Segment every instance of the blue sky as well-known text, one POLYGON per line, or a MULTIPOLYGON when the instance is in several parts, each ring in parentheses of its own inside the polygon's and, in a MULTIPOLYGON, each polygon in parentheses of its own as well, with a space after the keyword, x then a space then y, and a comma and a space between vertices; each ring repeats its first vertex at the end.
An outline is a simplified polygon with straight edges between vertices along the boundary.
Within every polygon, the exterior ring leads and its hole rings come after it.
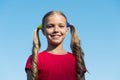
MULTIPOLYGON (((31 53, 32 42, 33 34, 34 29, 40 24, 41 24, 41 20, 44 14, 49 11, 52 10, 59 10, 63 12, 67 17, 69 22, 75 25, 76 29, 81 40, 81 45, 85 53, 85 60, 89 73, 86 73, 86 80, 120 80, 119 74, 120 70, 120 57, 120 5, 120 1, 118 0, 65 0, 18 0, 20 1, 12 0, 0 0, 0 64, 1 68, 0 69, 0 74, 1 80, 26 80, 26 74, 24 70, 25 65, 27 58, 31 53)), ((68 35, 65 40, 64 42, 64 46, 66 50, 70 51, 69 45, 70 41, 70 33, 68 33, 68 35)), ((40 33, 40 37, 42 44, 42 48, 41 50, 45 49, 47 45, 45 37, 43 36, 41 32, 40 33)))

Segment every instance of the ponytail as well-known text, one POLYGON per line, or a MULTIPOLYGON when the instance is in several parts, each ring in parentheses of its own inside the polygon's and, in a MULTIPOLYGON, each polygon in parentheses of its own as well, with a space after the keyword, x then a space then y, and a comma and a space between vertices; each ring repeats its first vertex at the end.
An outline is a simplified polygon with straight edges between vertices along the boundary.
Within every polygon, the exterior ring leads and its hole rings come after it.
POLYGON ((32 49, 32 54, 31 59, 32 57, 31 64, 31 70, 27 71, 27 80, 37 80, 38 76, 37 62, 37 58, 38 56, 37 55, 40 49, 41 43, 40 45, 39 34, 39 28, 37 28, 34 32, 33 46, 32 49))
POLYGON ((77 80, 85 80, 84 74, 86 71, 85 63, 84 62, 84 57, 83 59, 84 55, 84 54, 80 45, 80 40, 73 25, 70 25, 71 37, 71 45, 70 46, 73 54, 76 58, 77 64, 76 68, 77 67, 76 71, 77 73, 77 80))

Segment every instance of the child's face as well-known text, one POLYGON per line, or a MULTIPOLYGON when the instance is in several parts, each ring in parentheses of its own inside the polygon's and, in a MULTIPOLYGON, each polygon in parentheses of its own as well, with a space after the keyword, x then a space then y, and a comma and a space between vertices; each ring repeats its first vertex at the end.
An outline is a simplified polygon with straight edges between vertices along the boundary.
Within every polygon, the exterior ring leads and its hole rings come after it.
POLYGON ((45 21, 44 26, 43 32, 47 39, 48 43, 49 44, 54 45, 58 45, 58 44, 62 43, 68 31, 68 28, 66 24, 66 20, 62 15, 58 14, 55 14, 48 16, 45 21))

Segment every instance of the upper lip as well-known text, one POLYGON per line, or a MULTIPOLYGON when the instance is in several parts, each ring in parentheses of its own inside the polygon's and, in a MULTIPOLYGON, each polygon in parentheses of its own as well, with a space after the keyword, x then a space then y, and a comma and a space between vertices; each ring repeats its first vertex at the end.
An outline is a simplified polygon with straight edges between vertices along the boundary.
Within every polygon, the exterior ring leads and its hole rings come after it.
POLYGON ((53 37, 54 36, 62 36, 59 34, 52 34, 51 36, 53 37))

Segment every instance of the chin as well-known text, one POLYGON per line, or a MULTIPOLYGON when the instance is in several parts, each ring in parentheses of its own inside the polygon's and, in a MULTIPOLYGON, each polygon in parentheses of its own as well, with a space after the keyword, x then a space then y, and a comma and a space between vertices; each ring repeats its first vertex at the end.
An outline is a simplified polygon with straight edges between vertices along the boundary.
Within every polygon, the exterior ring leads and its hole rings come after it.
POLYGON ((57 45, 61 44, 61 42, 52 42, 53 45, 57 45))
POLYGON ((60 41, 54 41, 50 43, 55 46, 62 44, 62 42, 60 41))

